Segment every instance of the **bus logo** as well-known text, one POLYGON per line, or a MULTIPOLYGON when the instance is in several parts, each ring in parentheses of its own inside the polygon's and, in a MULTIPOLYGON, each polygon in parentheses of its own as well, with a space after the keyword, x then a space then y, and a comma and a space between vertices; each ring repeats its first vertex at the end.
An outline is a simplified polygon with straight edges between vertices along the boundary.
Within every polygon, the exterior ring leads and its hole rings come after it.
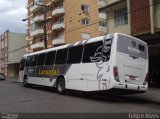
POLYGON ((136 42, 134 41, 132 41, 132 45, 135 49, 136 45, 136 42))

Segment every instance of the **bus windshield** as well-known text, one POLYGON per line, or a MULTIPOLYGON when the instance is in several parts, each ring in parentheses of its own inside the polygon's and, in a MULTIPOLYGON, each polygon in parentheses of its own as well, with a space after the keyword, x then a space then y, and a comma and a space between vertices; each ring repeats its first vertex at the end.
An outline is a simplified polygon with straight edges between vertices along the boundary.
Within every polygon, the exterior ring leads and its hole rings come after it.
POLYGON ((118 34, 117 49, 117 51, 123 53, 128 54, 133 57, 135 58, 139 58, 148 59, 147 50, 147 45, 143 42, 139 40, 138 40, 135 38, 128 36, 126 36, 118 34))

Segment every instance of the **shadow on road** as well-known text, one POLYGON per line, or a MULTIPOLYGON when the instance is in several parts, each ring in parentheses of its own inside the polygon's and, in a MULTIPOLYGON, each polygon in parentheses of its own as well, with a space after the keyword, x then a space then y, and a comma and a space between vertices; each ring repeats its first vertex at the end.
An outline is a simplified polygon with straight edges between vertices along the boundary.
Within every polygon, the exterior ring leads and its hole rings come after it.
MULTIPOLYGON (((126 95, 122 95, 108 94, 104 92, 98 93, 88 93, 84 92, 76 91, 67 90, 67 92, 66 96, 77 98, 86 99, 104 102, 117 103, 130 103, 147 104, 151 104, 159 106, 160 105, 160 101, 158 101, 152 100, 152 97, 148 97, 148 95, 146 98, 145 94, 140 94, 126 95)), ((36 90, 48 91, 47 92, 57 93, 56 90, 57 89, 45 87, 39 86, 30 86, 32 87, 28 87, 36 90)))

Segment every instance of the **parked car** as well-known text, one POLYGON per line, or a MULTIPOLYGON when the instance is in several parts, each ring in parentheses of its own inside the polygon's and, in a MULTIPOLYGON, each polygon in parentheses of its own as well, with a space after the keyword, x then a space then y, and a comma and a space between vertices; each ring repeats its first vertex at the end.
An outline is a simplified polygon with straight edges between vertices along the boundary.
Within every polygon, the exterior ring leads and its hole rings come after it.
POLYGON ((5 80, 5 76, 4 73, 0 73, 0 80, 5 80))

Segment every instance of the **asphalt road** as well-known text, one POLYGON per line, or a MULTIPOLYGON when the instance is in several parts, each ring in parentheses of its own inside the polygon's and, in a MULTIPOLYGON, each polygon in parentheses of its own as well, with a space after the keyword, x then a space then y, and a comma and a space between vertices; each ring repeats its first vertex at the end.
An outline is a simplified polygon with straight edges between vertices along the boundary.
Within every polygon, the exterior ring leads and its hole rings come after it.
POLYGON ((160 113, 160 89, 149 89, 147 93, 143 94, 134 95, 126 96, 109 96, 93 95, 87 96, 76 92, 77 93, 72 93, 68 95, 60 95, 56 93, 56 91, 45 88, 40 87, 28 88, 24 87, 18 83, 11 82, 7 81, 0 81, 0 112, 3 113, 57 113, 141 113, 160 113))

